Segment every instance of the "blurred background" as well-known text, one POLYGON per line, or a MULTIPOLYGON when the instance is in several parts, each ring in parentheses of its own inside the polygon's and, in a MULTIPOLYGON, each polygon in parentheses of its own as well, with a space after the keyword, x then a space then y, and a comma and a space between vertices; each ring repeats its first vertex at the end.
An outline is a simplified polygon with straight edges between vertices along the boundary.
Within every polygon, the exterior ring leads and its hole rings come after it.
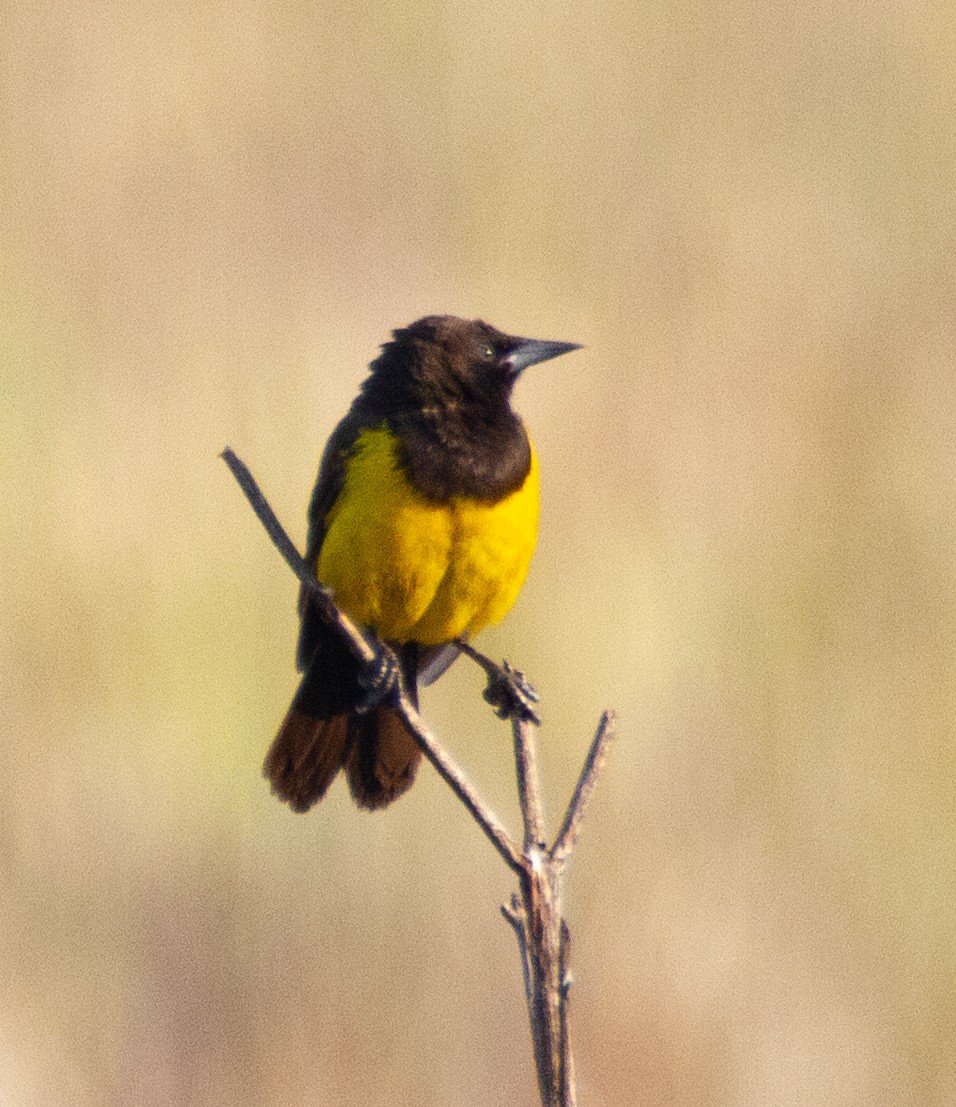
MULTIPOLYGON (((432 312, 479 316, 510 332, 585 343, 585 350, 528 372, 516 395, 542 456, 543 511, 539 550, 517 609, 479 644, 527 670, 543 695, 541 757, 553 823, 558 818, 603 707, 618 708, 621 729, 571 872, 567 906, 574 939, 573 1023, 581 1105, 927 1107, 956 1101, 956 600, 956 378, 954 372, 956 33, 947 5, 821 2, 479 3, 11 2, 2 30, 0 204, 0 728, 0 1102, 6 1105, 527 1105, 537 1101, 515 940, 497 911, 513 884, 497 857, 427 766, 402 802, 374 817, 354 809, 342 782, 310 816, 295 816, 269 795, 259 765, 295 686, 296 586, 217 455, 229 443, 250 466, 298 542, 320 450, 390 329, 432 312)), ((425 696, 424 711, 503 818, 516 822, 509 730, 483 705, 478 672, 462 663, 425 696)))

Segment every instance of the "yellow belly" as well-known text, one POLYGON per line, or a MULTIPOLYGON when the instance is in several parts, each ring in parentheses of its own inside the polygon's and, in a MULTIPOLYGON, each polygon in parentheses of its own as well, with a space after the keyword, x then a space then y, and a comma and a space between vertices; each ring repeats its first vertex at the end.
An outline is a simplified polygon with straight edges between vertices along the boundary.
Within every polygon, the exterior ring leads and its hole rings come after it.
POLYGON ((520 489, 494 505, 460 497, 443 506, 429 501, 409 484, 397 463, 397 441, 384 427, 361 433, 348 466, 342 491, 326 518, 326 534, 317 560, 317 577, 331 589, 339 606, 356 621, 375 630, 383 638, 397 642, 417 641, 429 646, 476 633, 485 626, 500 621, 513 604, 524 581, 536 541, 538 514, 538 467, 532 447, 531 471, 520 489))

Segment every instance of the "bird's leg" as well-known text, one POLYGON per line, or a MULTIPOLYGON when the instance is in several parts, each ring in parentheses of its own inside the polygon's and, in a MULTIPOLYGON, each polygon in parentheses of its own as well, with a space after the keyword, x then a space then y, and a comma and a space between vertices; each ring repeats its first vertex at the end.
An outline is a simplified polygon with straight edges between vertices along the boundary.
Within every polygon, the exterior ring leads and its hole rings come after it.
POLYGON ((483 694, 486 701, 494 707, 499 718, 505 719, 514 718, 523 719, 539 725, 541 721, 536 706, 539 701, 539 695, 521 671, 515 669, 505 660, 500 665, 473 647, 464 638, 458 638, 455 643, 461 651, 479 665, 485 672, 488 678, 488 684, 483 694))

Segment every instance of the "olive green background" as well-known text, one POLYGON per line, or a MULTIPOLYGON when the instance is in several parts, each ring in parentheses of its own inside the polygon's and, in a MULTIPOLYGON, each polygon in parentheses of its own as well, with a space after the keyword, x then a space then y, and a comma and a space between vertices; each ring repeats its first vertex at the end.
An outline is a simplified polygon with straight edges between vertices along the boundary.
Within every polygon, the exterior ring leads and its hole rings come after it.
MULTIPOLYGON (((956 1100, 956 672, 956 281, 956 26, 948 3, 415 3, 10 2, 0 31, 0 496, 0 1100, 6 1105, 534 1105, 535 1091, 514 937, 497 912, 513 881, 428 767, 410 795, 381 815, 356 811, 341 783, 309 817, 296 817, 270 797, 259 764, 294 687, 295 585, 216 455, 228 443, 248 462, 299 542, 319 451, 389 330, 433 311, 478 316, 514 333, 583 342, 587 349, 528 372, 516 394, 542 455, 543 511, 539 550, 516 611, 479 644, 527 669, 543 694, 541 758, 554 821, 604 706, 619 708, 621 728, 567 890, 574 941, 573 1021, 581 1105, 941 1107, 956 1100)), ((481 702, 478 672, 461 663, 424 698, 425 713, 506 820, 516 817, 508 732, 481 702)))

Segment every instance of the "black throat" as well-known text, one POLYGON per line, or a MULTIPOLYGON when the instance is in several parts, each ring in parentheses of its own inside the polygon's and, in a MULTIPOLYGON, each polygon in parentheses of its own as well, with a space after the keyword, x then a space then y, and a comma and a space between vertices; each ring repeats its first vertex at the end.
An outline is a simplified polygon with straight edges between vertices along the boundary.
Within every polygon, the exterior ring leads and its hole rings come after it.
POLYGON ((460 409, 441 407, 394 413, 385 419, 400 444, 400 462, 411 483, 426 497, 436 502, 444 502, 453 497, 462 496, 492 503, 501 500, 519 489, 527 478, 531 464, 530 442, 522 422, 508 406, 498 410, 460 409))
POLYGON ((412 485, 429 499, 440 503, 459 496, 495 503, 521 488, 531 468, 531 448, 524 426, 511 407, 510 400, 515 374, 506 357, 516 341, 479 321, 467 321, 448 316, 426 317, 406 329, 394 332, 395 341, 385 344, 352 409, 361 426, 387 425, 399 442, 399 462, 412 485))

